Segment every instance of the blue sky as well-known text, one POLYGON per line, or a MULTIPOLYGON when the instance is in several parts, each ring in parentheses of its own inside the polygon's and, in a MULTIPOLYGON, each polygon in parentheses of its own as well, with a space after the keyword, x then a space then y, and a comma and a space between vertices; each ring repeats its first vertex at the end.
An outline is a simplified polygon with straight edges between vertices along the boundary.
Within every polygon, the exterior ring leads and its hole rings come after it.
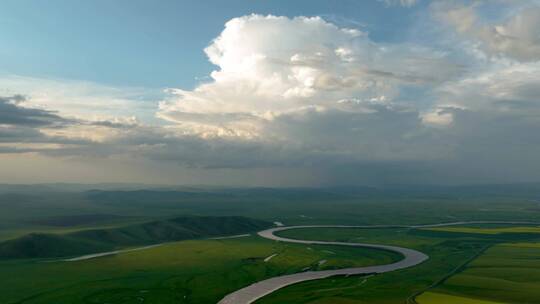
POLYGON ((0 72, 28 76, 76 79, 123 86, 166 87, 192 88, 200 78, 205 78, 214 67, 209 63, 203 50, 223 29, 225 22, 233 18, 253 13, 290 16, 320 16, 339 25, 349 27, 360 27, 369 31, 371 38, 376 41, 402 41, 409 35, 410 25, 424 5, 408 8, 397 5, 391 6, 379 1, 363 1, 345 0, 338 3, 331 1, 162 1, 125 0, 111 1, 102 0, 84 1, 55 0, 51 1, 25 1, 10 0, 3 1, 0 13, 1 27, 0 72))
POLYGON ((441 184, 522 182, 540 181, 540 101, 540 0, 509 1, 505 0, 239 1, 71 1, 5 0, 0 10, 0 163, 0 182, 127 182, 267 186, 301 186, 403 183, 430 183, 441 184))

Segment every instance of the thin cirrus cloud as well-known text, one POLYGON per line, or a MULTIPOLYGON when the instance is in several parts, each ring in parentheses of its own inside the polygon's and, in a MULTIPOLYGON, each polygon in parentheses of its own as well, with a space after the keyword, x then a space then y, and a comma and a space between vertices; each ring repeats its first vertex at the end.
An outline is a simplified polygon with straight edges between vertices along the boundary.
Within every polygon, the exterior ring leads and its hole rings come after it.
POLYGON ((414 6, 420 2, 420 0, 377 0, 384 3, 389 6, 395 6, 399 5, 405 7, 410 7, 414 6))
POLYGON ((540 6, 534 5, 527 1, 520 2, 516 1, 511 4, 520 6, 514 14, 500 20, 493 22, 484 20, 479 13, 478 7, 482 5, 477 3, 469 4, 465 4, 458 2, 436 2, 432 6, 438 18, 455 29, 460 35, 477 43, 483 50, 489 54, 512 58, 520 61, 531 62, 538 61, 540 57, 540 6))
MULTIPOLYGON (((231 19, 204 51, 215 68, 208 80, 191 90, 169 88, 164 95, 135 90, 124 93, 110 89, 96 99, 84 99, 76 106, 64 100, 62 95, 40 95, 37 88, 25 97, 5 97, 0 100, 0 128, 3 153, 37 153, 54 157, 129 158, 162 163, 176 163, 181 167, 214 169, 299 168, 313 172, 329 183, 380 182, 442 182, 539 180, 540 140, 534 130, 539 130, 540 57, 537 30, 540 19, 539 6, 501 2, 511 14, 486 17, 481 2, 469 3, 454 1, 433 3, 428 8, 432 25, 444 28, 439 41, 431 43, 383 43, 372 40, 367 32, 357 29, 340 27, 319 17, 293 17, 249 15, 231 19), (145 101, 151 96, 162 101, 149 106, 132 96, 140 96, 145 101)), ((412 6, 418 1, 392 1, 394 5, 412 6)))

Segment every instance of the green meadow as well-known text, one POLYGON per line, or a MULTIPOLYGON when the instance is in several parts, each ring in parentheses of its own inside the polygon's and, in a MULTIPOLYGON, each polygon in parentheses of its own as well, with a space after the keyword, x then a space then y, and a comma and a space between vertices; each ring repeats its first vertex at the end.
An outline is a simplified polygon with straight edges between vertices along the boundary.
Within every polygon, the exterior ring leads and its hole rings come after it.
POLYGON ((68 262, 56 260, 13 260, 0 262, 0 279, 2 283, 0 289, 0 303, 54 303, 58 304, 91 303, 151 303, 215 303, 226 294, 253 282, 279 275, 298 272, 304 270, 319 270, 390 263, 400 259, 399 255, 377 250, 354 250, 347 248, 328 246, 307 246, 279 243, 253 236, 234 239, 214 240, 196 240, 171 243, 149 249, 75 262, 68 262), (273 258, 265 262, 265 259, 275 254, 273 258), (319 263, 326 260, 324 264, 319 263))
MULTIPOLYGON (((355 225, 375 225, 379 224, 410 225, 474 220, 515 221, 540 221, 540 204, 520 188, 514 191, 489 188, 489 193, 478 193, 469 189, 435 190, 425 192, 333 189, 319 190, 293 189, 224 189, 168 191, 106 191, 0 194, 0 223, 0 304, 48 304, 215 303, 228 293, 266 278, 303 271, 385 264, 401 259, 399 255, 387 251, 331 246, 310 246, 269 241, 258 237, 254 232, 273 226, 274 220, 289 225, 316 224, 355 225), (158 243, 164 243, 157 247, 68 263, 64 259, 92 253, 141 247, 158 243), (251 234, 247 237, 215 240, 211 238, 251 234)), ((259 304, 307 303, 328 304, 453 304, 538 303, 540 240, 539 227, 532 225, 488 225, 484 224, 421 229, 401 228, 339 229, 317 228, 282 231, 281 235, 292 238, 331 241, 376 243, 413 248, 429 255, 430 259, 416 267, 378 275, 338 277, 296 284, 277 291, 259 300, 259 304)))
POLYGON ((279 234, 292 238, 298 238, 341 241, 350 242, 360 242, 395 245, 416 249, 430 255, 430 260, 412 268, 383 274, 363 277, 338 277, 317 281, 300 283, 277 291, 256 302, 261 304, 280 303, 323 303, 327 304, 334 303, 405 303, 415 292, 419 292, 425 289, 441 278, 450 273, 464 261, 473 257, 487 245, 481 240, 454 239, 450 240, 444 237, 416 235, 414 229, 399 228, 377 229, 337 229, 318 228, 314 229, 299 229, 284 231, 279 234))
POLYGON ((421 295, 416 301, 420 304, 501 304, 503 303, 490 301, 458 296, 446 294, 431 292, 427 292, 421 295))
MULTIPOLYGON (((511 243, 496 245, 489 249, 482 255, 471 263, 460 273, 448 279, 445 283, 432 291, 440 294, 464 297, 500 303, 539 303, 540 295, 540 243, 511 243)), ((431 296, 422 295, 417 299, 420 304, 430 304, 435 302, 431 301, 431 296)), ((458 302, 447 302, 457 304, 458 302)))
POLYGON ((534 226, 529 227, 512 227, 490 228, 466 227, 446 227, 426 228, 425 230, 437 231, 450 232, 469 233, 478 234, 488 234, 492 235, 496 234, 513 233, 540 233, 540 227, 534 226))
MULTIPOLYGON (((476 227, 455 227, 467 231, 474 229, 509 229, 520 232, 515 234, 505 234, 502 239, 480 234, 471 234, 464 232, 449 234, 445 231, 433 230, 426 234, 423 229, 396 228, 380 229, 333 229, 323 228, 287 230, 278 234, 291 238, 335 241, 389 244, 417 249, 429 255, 430 259, 424 263, 413 268, 377 275, 353 277, 338 277, 297 284, 277 291, 256 302, 260 304, 295 303, 358 303, 388 304, 393 303, 449 304, 538 303, 540 286, 540 246, 536 243, 526 243, 508 244, 504 242, 514 239, 521 240, 525 238, 523 232, 537 227, 500 227, 492 225, 474 226, 476 227)), ((526 236, 532 241, 539 238, 534 231, 526 236)))

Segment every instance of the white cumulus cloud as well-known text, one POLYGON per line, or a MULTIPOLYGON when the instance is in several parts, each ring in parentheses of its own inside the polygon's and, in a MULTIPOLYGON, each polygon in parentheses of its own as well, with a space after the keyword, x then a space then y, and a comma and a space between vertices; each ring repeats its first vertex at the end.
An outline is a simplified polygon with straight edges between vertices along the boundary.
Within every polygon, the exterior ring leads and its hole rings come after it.
POLYGON ((305 117, 307 113, 325 113, 333 111, 351 113, 374 111, 374 104, 389 108, 399 94, 400 88, 404 86, 420 86, 431 85, 448 79, 459 73, 459 68, 446 58, 446 54, 416 45, 403 45, 381 44, 373 42, 366 33, 356 29, 341 28, 318 17, 300 17, 292 18, 272 16, 251 15, 232 19, 226 23, 224 30, 205 50, 211 62, 219 67, 211 73, 211 81, 200 85, 192 91, 175 89, 170 91, 171 97, 160 104, 159 117, 181 126, 185 132, 210 137, 232 136, 252 138, 286 137, 290 134, 267 134, 274 129, 281 116, 294 116, 305 117))

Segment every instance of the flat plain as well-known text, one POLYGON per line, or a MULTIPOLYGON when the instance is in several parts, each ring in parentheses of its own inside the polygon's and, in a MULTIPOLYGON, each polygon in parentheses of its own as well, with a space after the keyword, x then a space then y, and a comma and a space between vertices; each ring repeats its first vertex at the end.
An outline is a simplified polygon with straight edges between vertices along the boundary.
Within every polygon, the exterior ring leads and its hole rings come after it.
POLYGON ((386 264, 399 260, 400 256, 387 251, 333 246, 311 246, 270 241, 257 236, 255 232, 278 222, 288 225, 396 225, 389 228, 316 228, 287 230, 278 234, 291 238, 327 241, 358 242, 400 246, 418 250, 430 256, 429 260, 415 267, 378 275, 338 277, 295 284, 277 291, 261 299, 257 303, 395 304, 536 303, 539 277, 540 236, 537 225, 482 224, 429 228, 407 228, 401 226, 468 221, 517 221, 540 222, 540 208, 536 198, 540 191, 504 190, 494 189, 438 189, 426 192, 397 190, 392 191, 336 189, 319 190, 303 189, 250 189, 99 191, 0 193, 0 206, 9 212, 0 214, 0 253, 9 252, 0 261, 0 303, 56 304, 139 303, 215 303, 229 293, 263 279, 303 271, 386 264), (81 261, 67 262, 62 260, 96 252, 137 248, 161 243, 160 246, 81 261), (250 235, 236 238, 213 239, 245 234, 250 235))
POLYGON ((305 270, 329 269, 390 263, 401 258, 395 254, 371 250, 354 251, 346 248, 326 246, 305 246, 276 243, 251 236, 232 239, 216 240, 199 240, 175 242, 144 250, 76 262, 68 262, 61 260, 13 260, 0 262, 2 286, 0 303, 127 303, 138 300, 148 303, 215 303, 225 294, 241 287, 248 283, 275 276, 305 270), (272 259, 264 260, 273 255, 272 259))

